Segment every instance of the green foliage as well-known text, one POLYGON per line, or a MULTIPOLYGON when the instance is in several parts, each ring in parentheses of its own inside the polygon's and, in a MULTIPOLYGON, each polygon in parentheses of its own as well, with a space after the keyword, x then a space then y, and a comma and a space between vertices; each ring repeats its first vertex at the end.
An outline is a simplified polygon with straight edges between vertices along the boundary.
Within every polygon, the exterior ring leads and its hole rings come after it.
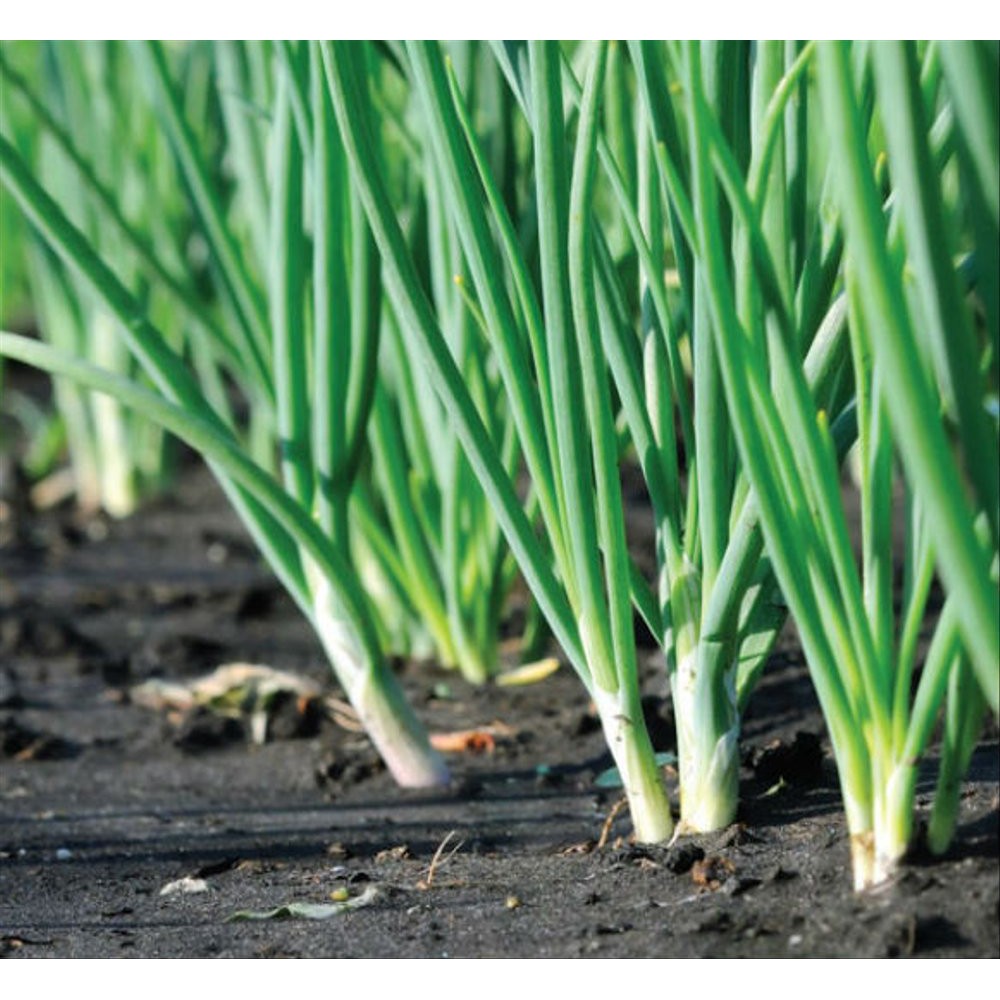
POLYGON ((382 650, 427 651, 479 681, 497 669, 497 637, 517 568, 597 709, 641 840, 669 837, 674 821, 642 718, 633 616, 640 613, 663 649, 677 726, 682 830, 713 830, 736 817, 740 718, 789 609, 798 627, 838 762, 859 888, 888 877, 912 838, 916 766, 942 718, 940 779, 928 827, 931 847, 943 851, 954 829, 960 782, 986 711, 998 711, 1000 456, 998 437, 997 43, 405 43, 278 43, 179 47, 135 43, 129 61, 109 47, 107 66, 144 81, 128 101, 93 98, 112 123, 129 113, 121 154, 67 133, 68 123, 38 99, 44 80, 18 82, 28 129, 58 151, 37 183, 20 118, 0 139, 0 175, 37 231, 44 306, 66 326, 96 305, 112 318, 122 368, 78 339, 50 349, 4 334, 0 350, 107 393, 183 436, 204 453, 276 571, 318 629, 341 680, 400 779, 421 784, 444 776, 383 665, 382 650), (637 560, 621 486, 624 463, 638 466, 654 515, 655 553, 637 560), (186 224, 204 248, 214 299, 196 295, 189 244, 175 238, 186 224), (164 159, 162 211, 114 182, 158 172, 164 159), (167 329, 174 310, 186 321, 183 341, 167 329), (845 504, 854 498, 861 516, 855 539, 845 504))

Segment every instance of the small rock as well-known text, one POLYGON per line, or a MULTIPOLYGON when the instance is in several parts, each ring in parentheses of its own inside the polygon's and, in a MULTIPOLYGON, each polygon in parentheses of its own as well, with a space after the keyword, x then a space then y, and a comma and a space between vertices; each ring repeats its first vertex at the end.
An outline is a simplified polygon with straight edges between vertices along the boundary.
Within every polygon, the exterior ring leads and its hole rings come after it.
POLYGON ((611 925, 598 925, 595 930, 595 933, 600 936, 620 935, 628 932, 633 929, 633 925, 629 923, 611 925))
POLYGON ((704 850, 696 844, 689 842, 674 845, 670 848, 665 860, 665 867, 675 874, 683 874, 691 870, 694 864, 702 860, 705 856, 704 850))
POLYGON ((328 792, 335 792, 338 786, 345 787, 360 783, 383 770, 385 766, 373 751, 347 754, 329 748, 324 753, 315 767, 314 774, 317 785, 328 792))

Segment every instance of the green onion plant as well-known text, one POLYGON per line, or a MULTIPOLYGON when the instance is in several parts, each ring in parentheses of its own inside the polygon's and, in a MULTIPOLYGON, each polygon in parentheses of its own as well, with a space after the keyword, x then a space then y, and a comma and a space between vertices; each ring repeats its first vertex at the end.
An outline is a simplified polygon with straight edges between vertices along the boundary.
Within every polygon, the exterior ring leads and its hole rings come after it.
POLYGON ((408 329, 416 354, 449 415, 526 580, 555 635, 593 699, 626 790, 637 836, 644 841, 661 841, 673 832, 670 808, 641 715, 612 404, 598 337, 593 285, 584 280, 585 269, 570 267, 569 251, 588 256, 591 236, 589 205, 593 184, 598 115, 606 48, 599 47, 590 69, 581 115, 581 138, 572 171, 567 160, 559 46, 535 43, 529 51, 534 108, 535 214, 542 293, 539 297, 514 226, 477 145, 470 146, 443 54, 436 44, 410 43, 404 53, 409 76, 424 110, 424 122, 467 268, 467 288, 481 314, 503 382, 535 502, 524 499, 460 372, 406 239, 374 146, 374 115, 362 49, 347 42, 323 45, 324 64, 348 156, 382 258, 387 292, 401 324, 408 329))
MULTIPOLYGON (((408 328, 387 308, 379 377, 370 429, 370 464, 362 470, 351 502, 363 577, 376 600, 391 648, 404 653, 431 653, 445 667, 457 667, 468 680, 479 684, 495 674, 499 665, 499 634, 517 566, 436 393, 411 360, 414 349, 408 328)), ((379 138, 383 170, 406 224, 407 241, 421 269, 443 333, 478 410, 511 475, 515 475, 520 455, 498 376, 480 325, 482 319, 464 289, 462 248, 446 208, 446 194, 428 142, 422 140, 419 114, 412 113, 413 95, 401 74, 406 60, 369 62, 369 76, 382 107, 393 109, 379 138), (406 101, 397 108, 392 104, 398 90, 406 101)), ((453 47, 479 92, 489 93, 491 59, 482 59, 474 42, 453 47)), ((486 128, 494 146, 501 146, 509 120, 501 101, 492 101, 486 128)))
MULTIPOLYGON (((633 761, 627 785, 639 836, 653 836, 668 828, 637 703, 636 653, 631 622, 633 601, 666 651, 678 731, 682 830, 712 830, 733 821, 737 806, 739 716, 785 615, 759 534, 755 504, 737 465, 711 333, 703 267, 687 247, 693 230, 685 180, 671 175, 660 152, 667 144, 681 157, 681 138, 664 70, 669 57, 655 46, 634 46, 631 55, 642 100, 631 145, 618 128, 617 155, 603 133, 599 97, 606 92, 613 108, 628 104, 620 51, 603 46, 578 50, 573 61, 588 74, 589 100, 559 46, 499 46, 493 51, 530 128, 534 169, 534 209, 529 226, 511 213, 482 148, 461 88, 436 45, 407 45, 402 58, 424 107, 425 123, 468 266, 469 281, 501 371, 537 507, 538 534, 519 550, 521 568, 601 713, 612 750, 633 761), (650 588, 629 556, 619 482, 621 426, 644 474, 656 519, 658 578, 650 588), (627 288, 628 264, 615 258, 611 242, 640 261, 638 288, 627 288), (553 565, 561 594, 546 594, 553 581, 542 565, 553 565), (673 294, 667 287, 668 269, 679 275, 673 294), (575 153, 566 119, 576 117, 575 153)), ((450 408, 516 553, 524 522, 494 443, 467 415, 472 403, 449 384, 442 334, 364 143, 366 124, 357 110, 367 100, 345 46, 328 59, 348 143, 380 248, 399 273, 387 286, 431 367, 434 386, 450 408)), ((840 245, 830 226, 818 226, 800 252, 796 280, 809 281, 803 345, 818 392, 835 393, 832 372, 844 356, 843 305, 832 305, 831 287, 840 245)), ((788 101, 795 92, 810 53, 783 47, 769 78, 751 79, 749 47, 714 50, 720 71, 733 59, 746 71, 726 84, 733 99, 732 126, 754 135, 760 160, 772 155, 788 101), (754 85, 766 95, 755 114, 751 99, 754 85)))
MULTIPOLYGON (((181 317, 169 292, 143 272, 140 256, 128 235, 142 232, 174 274, 183 273, 188 218, 176 174, 148 103, 136 98, 131 62, 120 44, 107 42, 72 44, 49 42, 0 54, 0 77, 8 91, 4 127, 38 177, 68 208, 72 218, 178 348, 182 340, 181 317), (112 190, 121 226, 107 226, 107 205, 112 190), (28 87, 26 75, 37 80, 37 91, 28 87), (21 70, 11 63, 20 54, 21 70)), ((85 511, 101 510, 118 517, 132 513, 143 495, 160 488, 170 473, 172 450, 161 429, 128 412, 108 397, 87 398, 77 387, 63 382, 56 386, 57 406, 63 420, 78 504, 85 511)), ((23 262, 42 335, 57 346, 113 370, 136 376, 137 368, 124 346, 112 315, 41 242, 25 233, 20 241, 10 243, 4 258, 23 262)), ((192 283, 177 281, 177 291, 190 298, 196 294, 192 283)))
MULTIPOLYGON (((738 458, 733 425, 744 418, 727 404, 710 300, 711 279, 696 244, 688 134, 684 127, 692 113, 690 90, 667 82, 681 80, 682 54, 657 42, 629 44, 638 101, 636 120, 638 168, 630 206, 627 165, 608 150, 601 159, 616 207, 629 226, 629 241, 639 260, 638 323, 632 322, 609 268, 599 269, 599 287, 607 290, 602 311, 604 348, 629 432, 644 474, 656 519, 658 572, 649 620, 665 654, 677 730, 682 830, 692 832, 715 830, 735 820, 738 794, 740 718, 787 613, 760 534, 757 504, 738 458)), ((771 225, 788 247, 778 281, 803 305, 796 319, 796 345, 815 393, 834 409, 845 406, 835 376, 845 354, 842 304, 833 297, 831 277, 839 259, 840 243, 836 225, 805 225, 810 186, 805 163, 808 133, 798 108, 804 104, 811 45, 713 43, 704 45, 704 85, 710 92, 718 129, 732 146, 730 173, 747 178, 758 198, 780 200, 771 225)), ((718 210, 727 241, 735 236, 734 210, 721 198, 718 210)), ((746 282, 749 261, 736 254, 726 266, 731 280, 746 282)), ((840 448, 848 444, 852 429, 846 420, 838 426, 840 448)))
POLYGON ((351 559, 348 525, 350 494, 370 414, 380 321, 377 258, 353 190, 315 46, 222 46, 216 55, 221 79, 255 80, 254 103, 229 109, 229 175, 221 177, 187 117, 172 66, 174 53, 158 43, 136 43, 131 54, 183 179, 220 293, 218 313, 192 325, 191 363, 166 337, 83 232, 49 194, 11 143, 0 136, 0 178, 39 234, 117 321, 117 330, 153 388, 61 349, 3 334, 0 353, 25 360, 102 393, 175 432, 203 454, 270 565, 316 629, 336 675, 395 779, 405 786, 433 785, 447 780, 447 771, 385 662, 372 610, 351 559), (224 180, 234 189, 230 204, 224 180))
POLYGON ((82 351, 0 334, 0 351, 102 392, 187 439, 205 455, 266 557, 317 629, 338 676, 394 774, 405 784, 431 784, 445 777, 382 655, 427 649, 477 682, 496 670, 498 630, 516 569, 596 707, 642 842, 675 834, 673 815, 642 716, 634 615, 642 617, 664 653, 678 737, 681 833, 719 829, 737 816, 740 717, 789 610, 795 619, 839 767, 857 888, 888 879, 913 840, 918 763, 940 731, 938 784, 927 828, 931 849, 944 851, 956 825, 959 786, 986 712, 998 710, 998 289, 998 63, 996 43, 506 43, 467 45, 326 43, 216 44, 207 101, 222 124, 220 146, 192 126, 179 86, 185 51, 138 43, 131 51, 204 247, 217 301, 177 302, 184 259, 142 235, 153 223, 120 210, 86 147, 37 102, 34 116, 94 208, 95 230, 57 203, 10 139, 0 135, 0 177, 44 241, 46 260, 111 317, 142 377, 82 351), (652 561, 632 551, 620 480, 624 462, 639 467, 656 524, 652 561), (166 338, 151 289, 173 300, 186 322, 183 340, 166 338), (857 489, 861 539, 852 540, 843 497, 857 489), (105 227, 130 250, 127 267, 103 243, 105 227), (858 483, 845 487, 848 454, 858 483))
POLYGON ((983 408, 987 386, 978 359, 995 368, 988 337, 975 338, 951 251, 958 234, 948 227, 935 155, 949 156, 959 142, 934 151, 928 117, 948 95, 921 90, 921 69, 914 46, 875 45, 869 53, 833 43, 819 47, 819 93, 829 135, 833 198, 845 230, 844 282, 849 324, 862 517, 861 566, 855 565, 842 499, 830 414, 816 401, 799 360, 789 301, 773 278, 788 244, 769 240, 766 209, 730 170, 731 150, 706 89, 702 49, 693 43, 684 47, 685 86, 688 90, 695 252, 706 269, 715 341, 729 410, 743 417, 733 425, 739 453, 754 492, 771 561, 795 619, 830 732, 844 796, 856 888, 864 888, 889 878, 911 841, 917 767, 944 704, 946 721, 932 845, 943 850, 954 824, 954 783, 968 759, 986 702, 996 712, 998 651, 995 519, 996 443, 983 408), (946 359, 952 350, 975 362, 961 373, 974 402, 966 416, 984 437, 972 438, 959 426, 971 483, 967 488, 942 425, 940 397, 933 378, 957 375, 946 359), (905 545, 903 602, 898 623, 893 614, 894 461, 897 454, 904 472, 905 545), (891 194, 883 200, 868 152, 873 62, 875 104, 880 104, 889 145, 891 194), (948 593, 919 673, 915 655, 936 565, 948 593), (736 251, 746 255, 755 286, 742 289, 729 273, 729 243, 718 195, 723 188, 737 227, 736 251), (943 286, 956 310, 948 347, 934 340, 943 286), (905 295, 904 265, 932 282, 905 295), (937 212, 939 245, 929 246, 937 212), (970 470, 979 461, 987 466, 984 476, 970 470))

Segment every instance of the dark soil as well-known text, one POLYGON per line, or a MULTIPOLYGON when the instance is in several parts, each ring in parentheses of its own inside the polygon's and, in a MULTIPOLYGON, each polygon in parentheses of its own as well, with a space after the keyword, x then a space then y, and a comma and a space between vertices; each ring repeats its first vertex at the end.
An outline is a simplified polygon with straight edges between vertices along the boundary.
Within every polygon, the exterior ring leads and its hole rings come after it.
MULTIPOLYGON (((258 559, 207 474, 193 469, 172 495, 122 523, 82 522, 68 509, 30 517, 8 492, 0 549, 0 955, 15 957, 366 957, 983 956, 998 956, 998 754, 995 728, 976 753, 951 854, 943 860, 914 858, 892 886, 861 897, 851 891, 847 842, 833 761, 793 633, 784 636, 746 715, 740 822, 718 834, 656 848, 633 846, 625 811, 612 822, 606 846, 595 846, 619 793, 594 786, 609 762, 586 698, 568 667, 532 687, 475 689, 425 663, 401 666, 406 688, 432 730, 446 732, 502 722, 494 751, 453 755, 454 784, 428 793, 396 790, 364 738, 327 720, 272 720, 273 740, 260 747, 248 742, 245 724, 204 714, 171 718, 131 701, 133 686, 152 677, 187 680, 234 660, 298 672, 334 689, 316 639, 258 559), (371 905, 322 921, 230 922, 234 912, 358 897, 374 886, 371 905), (205 892, 160 894, 164 885, 186 877, 204 880, 205 892)), ((672 739, 662 662, 646 650, 647 708, 666 749, 672 739)), ((933 761, 920 785, 919 804, 925 808, 933 782, 933 761)))

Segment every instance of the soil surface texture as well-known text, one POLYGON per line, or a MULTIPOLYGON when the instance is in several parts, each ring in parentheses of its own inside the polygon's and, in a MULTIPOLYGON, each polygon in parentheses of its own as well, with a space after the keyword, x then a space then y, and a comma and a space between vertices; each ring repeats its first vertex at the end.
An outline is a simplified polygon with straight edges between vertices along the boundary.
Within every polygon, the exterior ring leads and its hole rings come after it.
MULTIPOLYGON (((635 846, 619 791, 598 780, 610 765, 594 713, 568 665, 532 686, 474 688, 428 663, 397 664, 416 709, 434 733, 480 732, 449 758, 455 780, 447 788, 419 793, 398 790, 344 709, 325 700, 338 694, 317 640, 256 554, 208 474, 193 466, 172 493, 126 521, 82 520, 68 506, 39 515, 8 490, 0 537, 0 950, 4 957, 453 957, 998 956, 998 733, 991 727, 974 757, 955 843, 946 859, 913 856, 892 886, 860 897, 851 891, 848 846, 833 760, 793 630, 785 632, 745 717, 739 822, 722 832, 661 847, 635 846), (280 696, 261 717, 149 706, 135 689, 151 680, 186 684, 231 661, 260 664, 313 681, 321 694, 280 696), (285 919, 232 919, 277 910, 285 919)), ((660 656, 650 644, 643 651, 645 702, 659 750, 674 748, 667 685, 660 656)), ((919 782, 918 805, 925 809, 935 777, 932 759, 919 782)))

